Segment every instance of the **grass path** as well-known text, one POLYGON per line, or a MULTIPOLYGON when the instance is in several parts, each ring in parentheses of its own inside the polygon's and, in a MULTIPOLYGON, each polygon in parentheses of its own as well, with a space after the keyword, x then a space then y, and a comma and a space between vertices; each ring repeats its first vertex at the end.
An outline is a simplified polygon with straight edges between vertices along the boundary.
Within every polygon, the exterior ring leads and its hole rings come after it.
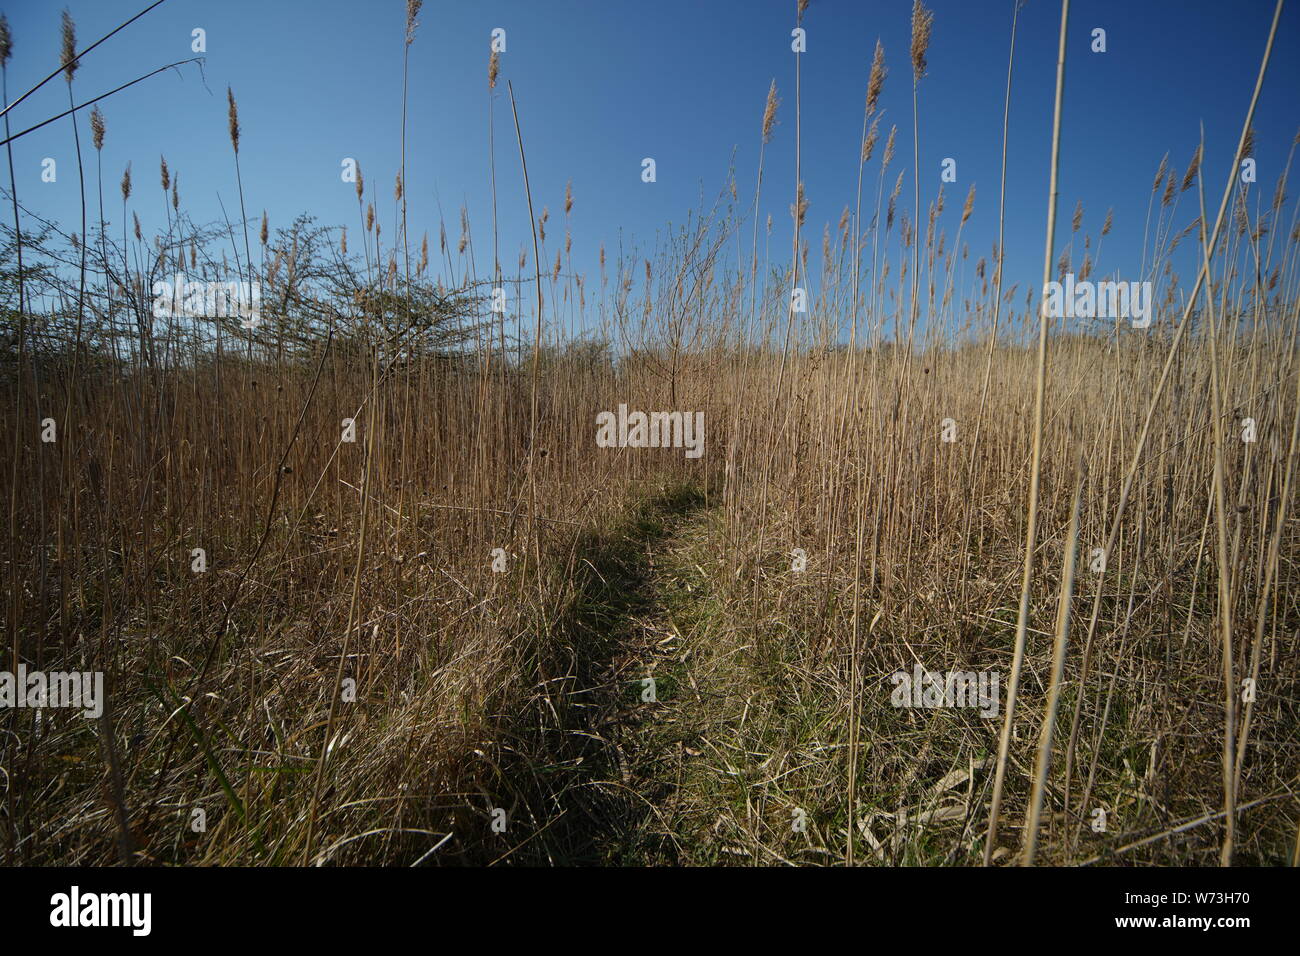
MULTIPOLYGON (((681 486, 646 498, 611 530, 579 543, 578 598, 564 626, 574 651, 577 705, 567 724, 567 766, 581 768, 557 799, 566 823, 549 828, 564 844, 548 861, 632 865, 835 865, 842 861, 847 838, 845 660, 808 660, 808 637, 827 626, 821 602, 816 582, 777 564, 746 568, 770 581, 773 601, 753 620, 753 587, 729 570, 726 523, 720 508, 708 507, 698 490, 681 486)), ((920 718, 876 702, 866 713, 858 802, 862 863, 971 865, 977 861, 972 831, 971 759, 987 754, 988 740, 965 740, 951 761, 931 752, 930 721, 977 721, 962 714, 920 718), (945 835, 915 821, 934 815, 945 835), (914 821, 906 826, 897 814, 901 807, 914 821)))
POLYGON ((743 642, 741 629, 717 590, 724 519, 693 487, 675 487, 645 499, 614 529, 580 542, 578 553, 578 596, 565 623, 575 651, 573 708, 566 722, 563 766, 579 769, 554 799, 565 821, 548 826, 549 862, 651 865, 831 862, 838 808, 842 782, 824 779, 829 762, 816 758, 835 731, 810 700, 805 708, 790 693, 787 669, 743 642), (796 809, 808 806, 808 831, 793 833, 791 823, 796 809), (814 780, 800 769, 818 767, 814 780))

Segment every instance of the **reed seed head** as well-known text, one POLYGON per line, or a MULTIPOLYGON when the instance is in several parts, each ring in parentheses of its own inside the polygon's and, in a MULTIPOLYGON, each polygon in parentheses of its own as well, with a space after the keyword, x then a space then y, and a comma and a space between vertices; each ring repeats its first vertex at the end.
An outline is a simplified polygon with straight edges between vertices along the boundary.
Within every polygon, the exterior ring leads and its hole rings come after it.
POLYGON ((1190 188, 1195 179, 1198 172, 1202 157, 1202 148, 1199 144, 1190 162, 1181 184, 1180 192, 1185 192, 1190 188))
POLYGON ((94 147, 97 151, 102 151, 104 139, 106 129, 103 115, 98 106, 95 106, 92 110, 90 117, 90 123, 92 134, 92 140, 94 147))
POLYGON ((235 153, 238 154, 239 150, 240 128, 238 118, 237 104, 232 90, 228 85, 228 123, 230 140, 235 153))
POLYGON ((791 214, 797 227, 801 227, 805 220, 806 212, 808 208, 808 202, 805 197, 804 183, 800 181, 797 188, 797 193, 796 202, 790 206, 791 214))
POLYGON ((66 80, 70 84, 79 65, 76 59, 76 37, 75 24, 66 7, 61 16, 61 64, 66 80))
POLYGON ((975 186, 972 182, 963 207, 960 223, 963 224, 968 220, 973 210, 973 204, 975 196, 975 186))
POLYGON ((499 54, 495 49, 490 52, 488 75, 489 83, 489 89, 494 89, 496 85, 499 72, 499 54))
POLYGON ((1165 175, 1168 169, 1168 153, 1162 159, 1153 182, 1152 191, 1153 193, 1159 189, 1165 178, 1165 175))
POLYGON ((418 23, 417 19, 424 0, 407 0, 407 7, 405 29, 405 42, 408 47, 413 42, 418 23))
POLYGON ((12 53, 12 37, 6 15, 0 14, 0 68, 5 68, 12 53))
POLYGON ((160 180, 163 191, 166 192, 170 186, 170 173, 165 158, 160 155, 160 180))
POLYGON ((124 204, 130 197, 132 189, 131 170, 130 162, 127 163, 121 182, 121 192, 124 204))
POLYGON ((866 107, 868 115, 875 112, 887 72, 884 60, 883 47, 879 39, 877 39, 870 72, 867 92, 866 107))
POLYGON ((573 207, 573 202, 572 181, 570 180, 566 185, 564 209, 566 216, 569 215, 573 207))
POLYGON ((260 243, 263 247, 267 245, 269 234, 269 223, 266 211, 264 210, 259 233, 260 243))
POLYGON ((878 126, 879 118, 877 115, 873 120, 866 137, 863 142, 861 154, 861 161, 864 163, 869 162, 872 157, 878 138, 878 126))
POLYGON ((911 56, 915 83, 925 75, 927 67, 926 57, 932 34, 934 17, 932 12, 923 6, 920 0, 914 0, 912 19, 911 56))
POLYGON ((897 199, 900 193, 904 175, 904 171, 900 171, 893 189, 889 198, 887 213, 887 230, 891 228, 895 217, 895 211, 897 199))
POLYGON ((777 88, 774 79, 772 79, 764 110, 762 125, 762 138, 764 143, 770 142, 772 133, 776 120, 777 111, 780 101, 777 96, 777 88))

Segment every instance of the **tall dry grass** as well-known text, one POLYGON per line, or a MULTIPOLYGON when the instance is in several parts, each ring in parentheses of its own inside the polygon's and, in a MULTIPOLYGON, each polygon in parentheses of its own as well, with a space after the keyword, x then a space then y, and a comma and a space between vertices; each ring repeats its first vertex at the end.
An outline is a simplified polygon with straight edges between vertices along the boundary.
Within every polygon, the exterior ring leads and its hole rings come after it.
MULTIPOLYGON (((227 92, 240 222, 196 224, 163 160, 167 227, 143 234, 127 167, 120 227, 99 216, 98 237, 6 230, 4 383, 17 413, 0 421, 8 510, 6 655, 33 668, 104 670, 111 708, 99 723, 53 709, 0 712, 3 846, 6 862, 234 864, 684 862, 928 864, 998 862, 1273 863, 1296 852, 1297 531, 1292 503, 1300 428, 1296 211, 1281 175, 1270 204, 1230 178, 1210 228, 1200 177, 1229 151, 1206 142, 1180 179, 1162 162, 1139 277, 1103 257, 1101 239, 1141 215, 1108 214, 1094 244, 1079 206, 1065 246, 1048 223, 1043 281, 1059 275, 1082 240, 1086 275, 1155 281, 1158 307, 1149 330, 1115 320, 1045 323, 1036 291, 1003 284, 1005 175, 996 248, 970 265, 961 230, 980 211, 973 192, 950 212, 913 177, 913 214, 894 227, 905 170, 885 197, 897 128, 877 150, 888 63, 879 44, 866 74, 857 192, 815 256, 801 237, 809 211, 796 150, 790 262, 758 261, 765 146, 779 130, 776 80, 760 104, 756 195, 742 206, 730 183, 657 246, 600 255, 600 280, 572 272, 573 191, 566 186, 564 250, 549 249, 527 177, 527 99, 506 82, 531 225, 515 269, 501 260, 493 178, 493 265, 485 277, 474 266, 470 217, 411 266, 404 148, 386 249, 377 177, 357 177, 354 236, 301 219, 272 230, 264 214, 255 262, 243 206, 237 105, 227 92), (917 711, 891 707, 889 675, 919 663, 930 670, 994 670, 1009 680, 998 721, 951 709, 917 711), (207 280, 243 276, 263 284, 263 322, 151 317, 150 278, 180 269, 207 280), (705 411, 706 454, 595 447, 595 415, 618 407, 705 411), (1197 231, 1196 281, 1185 295, 1172 269, 1179 240, 1197 231), (634 693, 648 667, 665 676, 665 701, 643 709, 634 693), (875 211, 862 209, 862 180, 877 178, 875 211), (42 419, 57 419, 57 442, 41 442, 42 419), (792 310, 794 286, 807 290, 808 312, 792 310), (1201 209, 1177 209, 1194 185, 1201 209)), ((920 87, 937 21, 917 2, 911 51, 914 162, 919 158, 920 87)), ((420 4, 411 2, 402 42, 404 83, 420 4)), ((488 124, 496 88, 509 60, 490 55, 488 124)), ((1008 125, 1018 5, 1014 4, 1003 136, 1008 125)), ((92 127, 97 151, 113 114, 110 100, 92 127)), ((1233 158, 1249 153, 1253 98, 1233 158)), ((798 57, 792 135, 802 135, 798 57)), ((1069 123, 1058 75, 1055 128, 1069 123)), ((0 20, 0 67, 13 43, 0 20)))

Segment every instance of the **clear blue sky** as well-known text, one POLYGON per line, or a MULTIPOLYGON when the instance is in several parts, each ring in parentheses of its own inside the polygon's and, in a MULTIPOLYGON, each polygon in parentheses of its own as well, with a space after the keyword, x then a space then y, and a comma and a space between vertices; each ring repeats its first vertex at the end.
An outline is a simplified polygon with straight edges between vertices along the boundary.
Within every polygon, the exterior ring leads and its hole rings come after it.
MULTIPOLYGON (((768 154, 762 216, 774 216, 773 254, 787 259, 794 174, 794 0, 665 0, 656 3, 518 0, 448 3, 429 0, 412 50, 407 161, 413 243, 426 228, 435 253, 440 201, 451 243, 459 237, 458 207, 469 204, 480 275, 491 272, 486 69, 491 28, 508 30, 495 116, 503 265, 509 271, 530 234, 504 81, 514 81, 537 210, 550 206, 549 257, 563 240, 564 184, 573 180, 574 267, 596 288, 598 243, 652 246, 657 233, 723 187, 734 147, 741 202, 752 201, 760 119, 769 81, 775 77, 783 103, 768 154), (640 160, 657 159, 658 183, 641 183, 640 160)), ((200 223, 239 207, 226 125, 225 86, 232 85, 240 106, 244 187, 250 218, 268 210, 273 228, 306 210, 323 222, 358 229, 354 190, 338 178, 342 157, 355 157, 378 192, 386 246, 394 239, 392 187, 399 160, 404 0, 170 0, 89 55, 74 80, 78 102, 190 53, 192 28, 208 32, 205 76, 192 67, 153 78, 103 103, 108 132, 103 156, 108 218, 120 230, 117 184, 129 159, 136 184, 132 204, 147 228, 164 221, 157 173, 160 153, 179 175, 183 203, 200 223)), ((1274 6, 1273 1, 1075 0, 1071 13, 1062 153, 1059 237, 1067 238, 1075 201, 1085 202, 1084 230, 1096 236, 1108 207, 1116 211, 1102 266, 1134 279, 1152 177, 1166 150, 1181 174, 1205 125, 1208 203, 1216 204, 1252 87, 1274 6), (1108 53, 1090 53, 1091 29, 1107 29, 1108 53)), ((817 260, 823 224, 853 200, 865 85, 875 40, 881 37, 890 71, 882 100, 885 122, 899 125, 899 150, 888 179, 911 163, 910 1, 813 0, 804 20, 809 46, 803 58, 803 173, 810 205, 805 232, 817 260)), ((937 191, 942 158, 958 160, 958 182, 946 188, 949 242, 969 183, 977 184, 976 210, 964 233, 973 263, 995 240, 1002 109, 1012 0, 932 0, 936 21, 921 97, 922 204, 937 191)), ((1007 280, 1037 285, 1041 267, 1059 2, 1030 0, 1020 17, 1009 151, 1007 280)), ((1260 187, 1266 205, 1300 122, 1300 3, 1285 9, 1256 124, 1260 187)), ((79 218, 71 129, 65 119, 15 143, 20 199, 73 232, 79 218), (41 159, 59 160, 58 183, 41 183, 41 159)), ((61 2, 6 2, 14 40, 8 85, 11 99, 58 64, 61 2)), ((82 47, 148 4, 144 0, 71 0, 82 47)), ((15 131, 67 107, 61 78, 9 114, 15 131)), ((1180 210, 1180 226, 1193 219, 1191 192, 1180 210)))

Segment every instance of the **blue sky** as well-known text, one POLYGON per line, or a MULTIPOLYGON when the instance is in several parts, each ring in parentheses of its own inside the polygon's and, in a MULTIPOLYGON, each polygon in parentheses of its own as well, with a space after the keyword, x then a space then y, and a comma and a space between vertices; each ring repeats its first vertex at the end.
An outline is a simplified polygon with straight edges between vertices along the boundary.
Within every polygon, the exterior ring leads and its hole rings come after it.
MULTIPOLYGON (((572 179, 574 266, 596 287, 598 244, 650 247, 667 226, 723 188, 734 149, 741 203, 752 202, 761 113, 773 77, 783 101, 766 163, 762 216, 774 214, 773 255, 787 258, 794 177, 794 0, 666 0, 650 3, 543 0, 445 3, 428 0, 411 56, 407 161, 412 236, 428 229, 435 251, 440 207, 454 244, 462 202, 469 206, 480 274, 490 273, 491 214, 488 171, 486 71, 490 30, 508 31, 496 106, 496 148, 503 265, 512 272, 520 246, 531 242, 505 81, 515 84, 536 209, 550 207, 549 259, 563 240, 564 186, 572 179), (642 183, 640 161, 656 158, 658 182, 642 183)), ((103 157, 107 216, 120 232, 119 179, 130 160, 136 185, 132 203, 147 229, 165 221, 157 174, 160 153, 179 175, 183 205, 202 223, 239 207, 226 124, 225 88, 232 85, 240 107, 244 188, 250 218, 267 209, 274 228, 305 211, 357 234, 354 188, 340 181, 340 161, 354 156, 377 191, 386 245, 394 238, 392 187, 399 162, 404 0, 169 0, 86 58, 73 87, 79 102, 170 61, 190 57, 191 29, 207 30, 206 66, 155 77, 101 104, 109 127, 103 157)), ((1116 213, 1100 266, 1135 278, 1152 177, 1165 152, 1181 174, 1205 125, 1207 203, 1217 204, 1271 22, 1273 0, 1202 3, 1169 0, 1076 2, 1071 10, 1060 178, 1059 247, 1077 199, 1085 203, 1084 231, 1096 236, 1108 207, 1116 213), (1107 29, 1108 52, 1089 52, 1092 28, 1107 29)), ((817 260, 823 224, 853 202, 865 84, 877 36, 886 52, 885 121, 899 126, 899 149, 888 178, 911 164, 910 1, 813 0, 804 19, 809 48, 803 58, 803 174, 810 204, 805 232, 817 260)), ((989 253, 996 234, 1002 110, 1012 1, 934 0, 935 31, 920 95, 922 204, 938 190, 941 159, 957 159, 957 184, 947 186, 946 228, 951 242, 966 189, 976 183, 975 211, 963 234, 973 260, 989 253)), ((1031 0, 1020 15, 1009 149, 1007 213, 1007 281, 1036 284, 1041 274, 1059 2, 1031 0)), ((1300 121, 1300 8, 1285 9, 1256 120, 1260 187, 1267 204, 1300 121)), ((73 232, 79 215, 71 128, 65 119, 14 143, 20 199, 73 232), (41 183, 41 159, 59 160, 58 183, 41 183)), ((58 64, 60 2, 9 2, 4 5, 15 40, 8 76, 11 99, 58 64)), ((148 4, 143 0, 71 0, 82 47, 148 4)), ((67 107, 67 89, 60 78, 9 114, 15 132, 67 107)), ((1192 220, 1193 192, 1180 208, 1180 226, 1192 220)))

